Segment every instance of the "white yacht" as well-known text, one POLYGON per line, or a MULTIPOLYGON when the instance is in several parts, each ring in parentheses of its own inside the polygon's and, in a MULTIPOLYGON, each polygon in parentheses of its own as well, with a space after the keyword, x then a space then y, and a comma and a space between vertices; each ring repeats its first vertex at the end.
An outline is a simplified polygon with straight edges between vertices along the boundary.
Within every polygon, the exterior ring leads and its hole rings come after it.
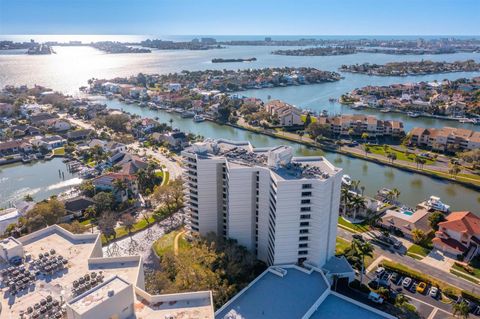
POLYGON ((194 122, 201 122, 205 121, 205 118, 202 116, 197 114, 197 115, 194 116, 193 119, 194 122))
POLYGON ((444 213, 448 213, 450 210, 450 206, 445 204, 442 202, 441 201, 439 197, 435 196, 430 196, 429 200, 427 201, 427 205, 430 209, 439 211, 444 213))

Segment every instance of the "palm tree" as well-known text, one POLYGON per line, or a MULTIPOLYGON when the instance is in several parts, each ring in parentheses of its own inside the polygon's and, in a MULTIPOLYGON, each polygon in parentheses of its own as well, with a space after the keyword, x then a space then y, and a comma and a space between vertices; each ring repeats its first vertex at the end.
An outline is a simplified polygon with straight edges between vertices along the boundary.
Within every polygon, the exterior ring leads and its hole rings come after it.
POLYGON ((461 301, 463 302, 453 304, 453 314, 456 318, 457 316, 466 319, 469 317, 469 308, 468 304, 464 301, 461 301))
POLYGON ((456 176, 460 173, 461 169, 459 165, 457 164, 453 164, 449 170, 449 172, 452 176, 452 177, 456 178, 456 176))
POLYGON ((347 211, 347 207, 348 207, 350 202, 352 198, 352 194, 348 188, 344 187, 342 187, 341 190, 341 197, 343 205, 343 214, 346 215, 347 211))
POLYGON ((394 161, 397 160, 397 154, 393 152, 389 153, 388 152, 387 157, 391 161, 392 165, 394 161))
POLYGON ((355 255, 357 255, 361 262, 361 274, 360 283, 364 282, 363 281, 363 277, 365 265, 365 257, 369 257, 373 258, 373 253, 374 249, 373 245, 369 242, 363 241, 361 241, 357 239, 353 239, 352 244, 353 251, 355 252, 355 255))
POLYGON ((420 244, 425 240, 426 236, 424 231, 420 229, 414 228, 411 232, 413 239, 414 243, 419 244, 420 244))
POLYGON ((127 198, 128 196, 128 189, 127 185, 124 180, 120 179, 116 179, 113 184, 117 192, 121 193, 123 197, 123 191, 125 191, 127 198))
POLYGON ((361 195, 363 196, 364 195, 365 187, 363 184, 360 188, 361 190, 361 195))
POLYGON ((95 210, 94 206, 90 206, 86 208, 84 212, 84 217, 88 219, 90 219, 91 232, 93 233, 94 225, 94 218, 96 217, 97 213, 95 210))
POLYGON ((353 219, 355 220, 356 218, 356 216, 360 209, 365 209, 366 207, 365 201, 363 197, 358 195, 354 196, 353 196, 350 203, 351 203, 354 213, 353 219))
POLYGON ((360 180, 353 180, 351 183, 351 188, 355 190, 357 193, 358 191, 358 189, 361 182, 360 180))
POLYGON ((401 293, 400 293, 396 296, 394 304, 397 307, 401 308, 406 304, 410 301, 409 300, 405 294, 401 293))
POLYGON ((170 128, 173 129, 173 124, 172 126, 173 122, 174 122, 172 118, 170 118, 168 122, 170 123, 170 128))

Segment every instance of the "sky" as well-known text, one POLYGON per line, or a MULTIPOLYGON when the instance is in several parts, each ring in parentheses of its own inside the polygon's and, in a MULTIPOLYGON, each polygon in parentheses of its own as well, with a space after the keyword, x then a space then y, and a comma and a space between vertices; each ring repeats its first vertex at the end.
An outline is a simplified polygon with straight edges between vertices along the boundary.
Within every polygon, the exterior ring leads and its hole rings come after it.
POLYGON ((0 0, 0 34, 73 34, 204 35, 480 35, 480 0, 0 0))

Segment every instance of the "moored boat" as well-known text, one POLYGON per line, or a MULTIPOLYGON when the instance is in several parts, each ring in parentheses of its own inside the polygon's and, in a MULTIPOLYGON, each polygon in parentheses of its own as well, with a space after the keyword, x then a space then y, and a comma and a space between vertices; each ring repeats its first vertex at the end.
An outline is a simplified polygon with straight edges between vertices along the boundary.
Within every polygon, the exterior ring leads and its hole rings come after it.
POLYGON ((350 176, 345 174, 345 175, 342 176, 342 183, 346 186, 351 186, 352 182, 352 180, 350 176))
POLYGON ((205 118, 202 116, 197 114, 197 115, 194 116, 193 119, 194 122, 201 122, 205 121, 205 118))

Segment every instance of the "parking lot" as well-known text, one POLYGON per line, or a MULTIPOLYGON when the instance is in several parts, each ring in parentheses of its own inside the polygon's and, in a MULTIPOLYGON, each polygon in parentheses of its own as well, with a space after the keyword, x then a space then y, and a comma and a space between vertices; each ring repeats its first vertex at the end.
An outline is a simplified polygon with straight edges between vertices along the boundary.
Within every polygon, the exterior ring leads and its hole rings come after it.
MULTIPOLYGON (((389 288, 393 298, 397 293, 402 293, 411 299, 410 303, 414 305, 422 318, 433 318, 438 319, 451 317, 452 307, 449 300, 443 296, 437 288, 425 283, 420 282, 414 279, 406 277, 384 269, 379 268, 367 274, 365 284, 368 284, 371 288, 376 289, 380 286, 389 288)), ((465 300, 470 306, 471 312, 470 317, 476 317, 480 316, 480 307, 472 302, 465 300)))

